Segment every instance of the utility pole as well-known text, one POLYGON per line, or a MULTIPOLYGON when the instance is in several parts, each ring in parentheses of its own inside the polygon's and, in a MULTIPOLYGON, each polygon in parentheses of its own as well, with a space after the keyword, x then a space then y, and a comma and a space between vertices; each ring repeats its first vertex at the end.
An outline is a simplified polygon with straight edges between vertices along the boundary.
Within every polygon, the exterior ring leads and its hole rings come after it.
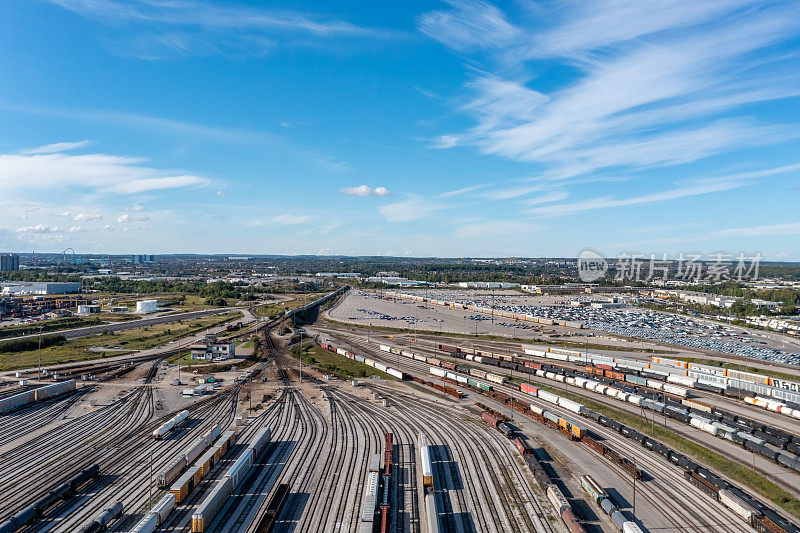
POLYGON ((39 324, 39 337, 38 360, 38 369, 37 380, 41 381, 41 351, 42 337, 42 333, 43 325, 39 324))
POLYGON ((635 472, 636 470, 636 466, 635 457, 633 460, 634 473, 633 476, 633 509, 632 513, 635 521, 636 513, 636 476, 635 472))
POLYGON ((149 492, 149 509, 152 510, 152 484, 153 478, 152 480, 153 458, 153 453, 151 450, 150 455, 150 469, 149 492))
POLYGON ((300 347, 299 351, 300 369, 300 383, 302 383, 302 362, 303 336, 303 332, 301 329, 300 334, 300 347))

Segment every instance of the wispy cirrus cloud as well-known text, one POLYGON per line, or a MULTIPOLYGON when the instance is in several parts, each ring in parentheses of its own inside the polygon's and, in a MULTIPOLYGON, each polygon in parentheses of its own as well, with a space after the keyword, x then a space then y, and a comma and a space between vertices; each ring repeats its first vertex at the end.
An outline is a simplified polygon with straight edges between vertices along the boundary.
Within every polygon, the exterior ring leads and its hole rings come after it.
POLYGON ((484 153, 543 166, 542 180, 572 180, 601 171, 632 173, 695 162, 715 155, 797 140, 797 126, 773 119, 757 121, 743 111, 747 106, 800 95, 799 57, 794 54, 769 54, 772 47, 800 36, 800 6, 792 2, 776 2, 756 8, 746 1, 663 0, 635 3, 613 0, 552 2, 538 5, 535 16, 523 12, 513 19, 487 1, 449 0, 450 8, 422 15, 417 23, 422 32, 470 58, 472 81, 467 84, 466 103, 458 103, 458 111, 473 117, 474 125, 466 130, 446 132, 434 142, 436 147, 471 146, 484 153), (538 75, 542 68, 552 69, 556 63, 567 72, 561 83, 553 83, 553 77, 538 75))
POLYGON ((724 177, 699 179, 680 184, 673 188, 651 193, 627 198, 620 198, 604 197, 588 199, 566 204, 554 204, 527 209, 527 213, 543 217, 554 217, 563 216, 601 209, 626 207, 646 204, 650 204, 685 198, 741 188, 752 184, 761 179, 776 175, 793 172, 800 172, 800 164, 795 164, 765 170, 737 174, 724 177))
POLYGON ((85 146, 89 144, 89 139, 76 142, 64 142, 54 143, 34 148, 24 150, 19 153, 25 155, 48 154, 77 149, 85 146))
MULTIPOLYGON (((86 189, 102 193, 132 194, 159 190, 208 185, 211 181, 204 177, 182 174, 173 176, 167 171, 145 166, 146 159, 133 157, 102 154, 67 154, 62 151, 76 148, 76 143, 59 143, 44 151, 35 151, 27 156, 23 153, 0 154, 0 187, 4 190, 55 190, 67 188, 86 189), (56 146, 60 146, 59 152, 54 152, 56 146)), ((78 214, 75 220, 88 220, 97 215, 78 214)))
POLYGON ((172 56, 207 55, 263 55, 277 46, 314 46, 314 40, 324 40, 329 46, 332 39, 388 39, 397 37, 399 32, 381 28, 366 27, 333 17, 293 10, 186 0, 175 2, 144 0, 119 1, 113 0, 49 0, 53 3, 86 18, 114 27, 114 39, 108 38, 109 47, 120 53, 146 59, 157 59, 172 56))
POLYGON ((289 225, 299 225, 308 223, 312 221, 313 217, 309 215, 305 215, 287 214, 289 213, 276 216, 271 219, 271 222, 278 225, 288 226, 289 225))
POLYGON ((407 199, 382 206, 378 210, 384 218, 389 222, 407 222, 417 220, 425 217, 444 208, 444 205, 419 196, 411 196, 407 199))

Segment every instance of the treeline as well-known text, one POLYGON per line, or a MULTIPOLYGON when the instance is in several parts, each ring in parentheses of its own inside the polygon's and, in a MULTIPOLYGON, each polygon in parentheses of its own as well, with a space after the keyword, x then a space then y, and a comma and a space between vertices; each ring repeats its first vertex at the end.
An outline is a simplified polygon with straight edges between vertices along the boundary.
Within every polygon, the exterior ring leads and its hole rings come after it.
POLYGON ((40 329, 43 333, 60 330, 78 327, 90 326, 102 323, 100 319, 95 317, 91 318, 67 317, 44 322, 18 326, 11 326, 0 329, 0 339, 5 338, 30 335, 39 333, 40 329))
POLYGON ((91 280, 89 288, 103 292, 131 294, 129 293, 145 294, 168 293, 180 293, 199 296, 211 301, 218 302, 231 299, 249 301, 257 299, 257 289, 240 282, 233 283, 222 281, 211 283, 199 280, 188 280, 184 281, 170 280, 154 280, 150 281, 134 280, 123 280, 118 277, 109 277, 91 280))
MULTIPOLYGON (((0 342, 0 353, 14 353, 39 349, 40 340, 37 336, 25 339, 8 340, 0 342)), ((45 348, 64 343, 67 339, 62 335, 51 335, 41 337, 41 348, 45 348)))

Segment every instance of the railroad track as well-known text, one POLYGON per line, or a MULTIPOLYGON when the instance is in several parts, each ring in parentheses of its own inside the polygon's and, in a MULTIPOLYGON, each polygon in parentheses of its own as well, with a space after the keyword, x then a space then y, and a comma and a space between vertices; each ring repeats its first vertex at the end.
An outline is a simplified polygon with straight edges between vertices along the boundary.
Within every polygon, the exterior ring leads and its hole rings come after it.
MULTIPOLYGON (((643 484, 647 489, 637 494, 663 513, 664 519, 675 527, 704 529, 712 528, 716 531, 743 532, 750 531, 749 527, 724 507, 711 501, 693 486, 685 482, 676 467, 624 437, 593 421, 582 418, 580 423, 611 444, 626 456, 635 458, 637 466, 655 477, 643 484)), ((535 398, 505 386, 496 386, 496 389, 518 399, 539 405, 556 414, 574 419, 574 413, 550 404, 539 401, 535 398)), ((428 375, 430 365, 405 358, 401 361, 392 360, 391 364, 420 375, 428 375)), ((361 351, 367 350, 372 356, 386 361, 386 358, 376 354, 375 348, 366 345, 358 339, 350 339, 350 343, 359 346, 361 351)), ((613 467, 627 483, 631 483, 629 476, 617 467, 613 467)))

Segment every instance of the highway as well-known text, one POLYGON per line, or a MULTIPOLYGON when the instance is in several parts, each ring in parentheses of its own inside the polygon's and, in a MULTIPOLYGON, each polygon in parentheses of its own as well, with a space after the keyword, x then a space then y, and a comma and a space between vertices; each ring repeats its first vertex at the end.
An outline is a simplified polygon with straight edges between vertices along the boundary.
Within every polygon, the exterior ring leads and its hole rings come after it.
MULTIPOLYGON (((140 328, 153 325, 166 324, 184 320, 190 320, 212 315, 235 311, 240 311, 243 309, 225 307, 227 308, 218 308, 149 317, 134 320, 118 322, 111 322, 104 324, 42 333, 42 336, 62 335, 69 340, 88 336, 100 334, 104 332, 117 332, 140 328)), ((30 334, 32 335, 5 338, 1 340, 3 341, 26 339, 33 337, 38 337, 38 334, 30 334)))

